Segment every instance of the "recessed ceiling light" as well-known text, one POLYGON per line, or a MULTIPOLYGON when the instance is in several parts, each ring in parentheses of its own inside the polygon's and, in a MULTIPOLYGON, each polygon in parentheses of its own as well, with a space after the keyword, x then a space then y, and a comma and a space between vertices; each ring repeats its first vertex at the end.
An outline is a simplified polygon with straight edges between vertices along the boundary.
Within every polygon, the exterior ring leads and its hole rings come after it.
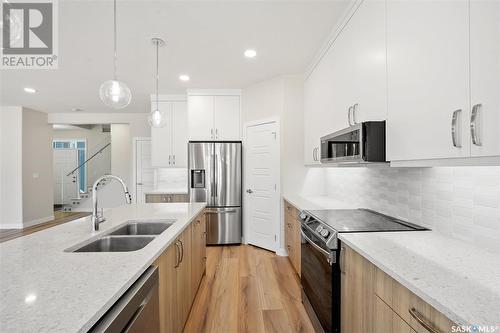
POLYGON ((25 92, 30 93, 36 93, 37 91, 36 89, 29 87, 25 87, 24 90, 25 92))
POLYGON ((256 57, 257 53, 256 50, 252 49, 246 49, 244 53, 245 57, 249 58, 253 58, 256 57))
POLYGON ((183 74, 182 73, 179 77, 179 78, 181 81, 185 81, 185 82, 190 80, 190 79, 189 75, 183 74))
POLYGON ((83 109, 79 108, 72 108, 72 111, 77 112, 83 111, 83 109))

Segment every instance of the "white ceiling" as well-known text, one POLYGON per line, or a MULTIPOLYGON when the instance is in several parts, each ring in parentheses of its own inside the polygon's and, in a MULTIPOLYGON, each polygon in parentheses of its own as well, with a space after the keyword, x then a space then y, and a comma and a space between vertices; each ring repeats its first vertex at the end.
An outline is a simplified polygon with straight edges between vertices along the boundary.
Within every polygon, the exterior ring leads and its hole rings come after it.
MULTIPOLYGON (((150 40, 154 36, 166 39, 166 46, 160 49, 160 94, 181 93, 187 88, 243 88, 257 82, 283 74, 301 74, 319 49, 348 6, 349 1, 186 1, 122 1, 118 0, 118 77, 129 85, 133 93, 132 102, 124 111, 129 112, 147 112, 149 108, 149 95, 154 92, 155 50, 150 40), (242 52, 247 48, 255 48, 259 55, 254 59, 245 59, 242 52), (188 73, 192 80, 186 83, 178 81, 179 73, 188 73)), ((1 105, 21 105, 47 112, 70 112, 74 108, 80 108, 87 112, 112 112, 99 101, 98 90, 101 83, 112 78, 112 1, 63 1, 59 2, 59 68, 55 70, 1 70, 1 105), (37 94, 27 94, 22 89, 27 86, 38 89, 37 94)))

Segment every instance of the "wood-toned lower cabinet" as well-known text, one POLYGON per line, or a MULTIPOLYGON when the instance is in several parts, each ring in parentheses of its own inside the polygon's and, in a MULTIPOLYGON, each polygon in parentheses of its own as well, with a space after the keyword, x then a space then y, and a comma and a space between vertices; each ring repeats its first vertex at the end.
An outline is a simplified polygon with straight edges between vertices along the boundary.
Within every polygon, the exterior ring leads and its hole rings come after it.
POLYGON ((192 290, 197 291, 199 287, 202 278, 205 272, 206 264, 206 224, 205 215, 203 214, 198 217, 195 221, 192 226, 192 254, 193 252, 192 261, 192 290))
POLYGON ((148 203, 178 203, 189 202, 189 198, 188 194, 146 194, 145 198, 145 202, 148 203))
POLYGON ((385 333, 408 333, 451 332, 454 323, 445 316, 405 287, 396 281, 355 251, 343 244, 341 248, 340 262, 342 275, 341 280, 341 320, 342 332, 385 333))
POLYGON ((299 214, 299 210, 285 200, 284 203, 284 210, 285 232, 285 246, 291 263, 298 275, 300 276, 301 266, 301 244, 300 223, 296 220, 299 214))
POLYGON ((178 333, 182 332, 187 319, 197 291, 201 278, 205 271, 205 240, 204 235, 198 235, 204 232, 200 229, 204 227, 204 213, 198 216, 193 223, 186 228, 182 233, 161 255, 154 263, 159 269, 160 325, 160 331, 163 333, 178 333))

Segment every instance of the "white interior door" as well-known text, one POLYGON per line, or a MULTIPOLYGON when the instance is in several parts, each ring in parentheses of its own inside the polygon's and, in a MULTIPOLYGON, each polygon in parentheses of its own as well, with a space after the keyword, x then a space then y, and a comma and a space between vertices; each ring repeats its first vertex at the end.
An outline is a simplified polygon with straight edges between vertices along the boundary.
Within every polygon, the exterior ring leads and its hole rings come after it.
POLYGON ((151 164, 151 140, 137 140, 136 143, 136 203, 145 203, 145 192, 150 191, 154 189, 154 169, 151 164))
POLYGON ((278 246, 278 238, 280 222, 280 216, 279 212, 280 208, 279 189, 280 169, 279 132, 279 124, 276 122, 269 122, 255 125, 246 125, 245 157, 246 191, 245 191, 247 207, 245 220, 247 233, 247 242, 260 247, 274 251, 276 251, 278 246))
POLYGON ((78 181, 77 183, 78 171, 69 176, 66 175, 78 166, 78 155, 76 149, 54 149, 53 154, 54 187, 54 204, 68 204, 73 199, 78 197, 78 181))

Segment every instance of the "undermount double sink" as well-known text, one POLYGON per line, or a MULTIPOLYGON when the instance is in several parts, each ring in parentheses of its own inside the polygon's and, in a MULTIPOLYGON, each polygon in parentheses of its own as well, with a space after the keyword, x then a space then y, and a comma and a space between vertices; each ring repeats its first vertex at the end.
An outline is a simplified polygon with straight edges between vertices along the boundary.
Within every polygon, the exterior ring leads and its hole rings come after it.
POLYGON ((69 252, 126 252, 135 251, 143 248, 153 240, 157 236, 169 228, 176 220, 170 219, 164 219, 166 220, 145 221, 139 221, 135 220, 125 222, 123 225, 104 234, 100 237, 82 246, 80 246, 69 252))

